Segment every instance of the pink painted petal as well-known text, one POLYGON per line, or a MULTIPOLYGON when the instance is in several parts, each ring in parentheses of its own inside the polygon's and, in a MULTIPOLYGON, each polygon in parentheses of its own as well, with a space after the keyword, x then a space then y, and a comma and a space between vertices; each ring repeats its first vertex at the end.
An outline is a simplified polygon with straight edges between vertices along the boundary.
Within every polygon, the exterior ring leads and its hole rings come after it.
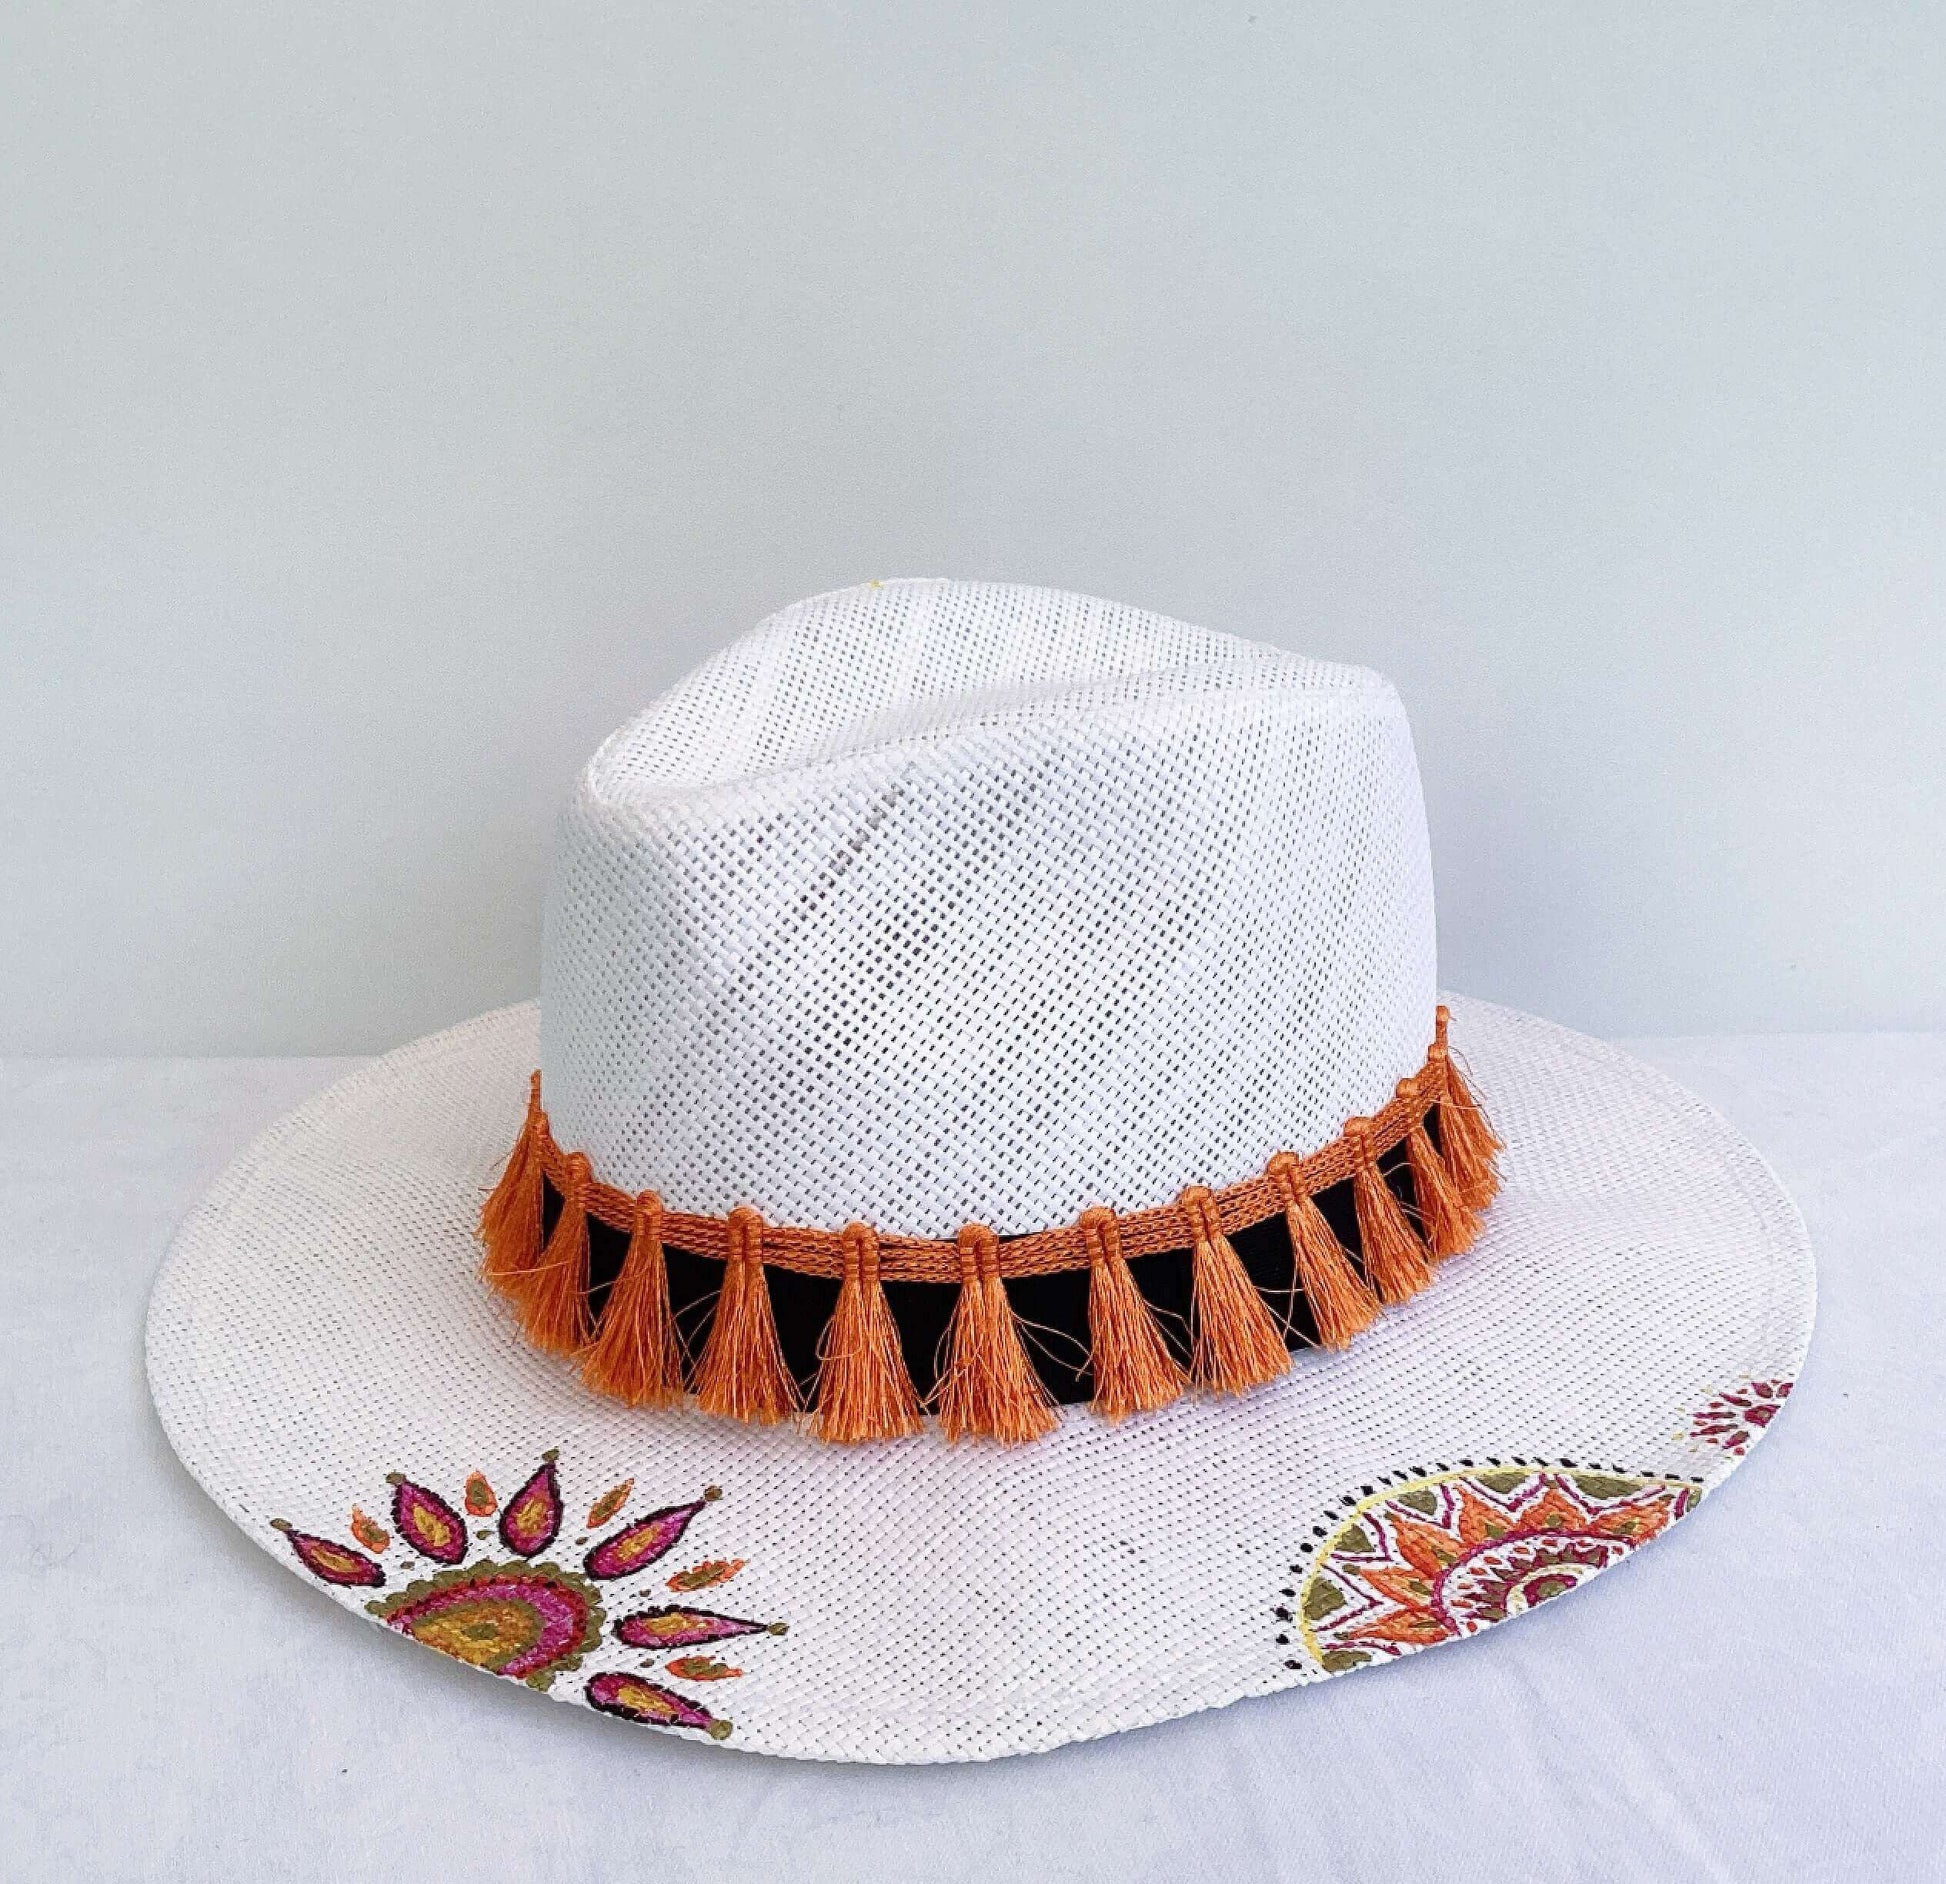
POLYGON ((499 1532, 505 1547, 522 1556, 531 1558, 551 1545, 560 1528, 563 1510, 555 1462, 557 1453, 547 1452, 539 1469, 508 1501, 500 1517, 499 1532))
POLYGON ((406 1546, 445 1566, 460 1564, 467 1552, 467 1535, 464 1520, 441 1496, 394 1473, 389 1480, 394 1485, 393 1512, 395 1529, 406 1546))
POLYGON ((588 1683, 584 1692, 591 1707, 639 1723, 700 1729, 716 1739, 727 1738, 732 1723, 713 1716, 683 1696, 633 1674, 613 1670, 594 1676, 588 1683))
POLYGON ((297 1531, 285 1519, 272 1520, 273 1527, 283 1533, 295 1554, 308 1570, 325 1582, 342 1587, 381 1587, 386 1580, 380 1564, 361 1552, 326 1538, 297 1531))
POLYGON ((629 1614, 615 1625, 616 1637, 629 1645, 653 1650, 687 1647, 763 1632, 784 1634, 785 1624, 759 1622, 681 1606, 661 1606, 629 1614))
POLYGON ((692 1518, 720 1494, 716 1487, 709 1487, 701 1499, 655 1511, 593 1547, 583 1562, 588 1574, 598 1579, 613 1579, 634 1573, 663 1556, 679 1541, 692 1518))

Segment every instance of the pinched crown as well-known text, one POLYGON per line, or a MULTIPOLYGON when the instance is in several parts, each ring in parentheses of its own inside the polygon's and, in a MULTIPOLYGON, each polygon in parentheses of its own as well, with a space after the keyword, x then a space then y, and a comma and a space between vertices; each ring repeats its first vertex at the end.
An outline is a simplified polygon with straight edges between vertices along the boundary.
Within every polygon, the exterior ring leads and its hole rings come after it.
POLYGON ((1004 1236, 1071 1222, 1091 1203, 1126 1212, 1170 1202, 1190 1184, 1222 1188, 1336 1138, 1348 1117, 1376 1113, 1423 1060, 1435 1008, 1433 895, 1418 775, 1403 709, 1388 682, 1366 670, 1311 661, 1108 602, 1012 585, 904 580, 845 590, 788 608, 730 646, 610 739, 591 760, 564 819, 547 923, 541 1062, 552 1129, 610 1184, 707 1216, 752 1206, 773 1222, 939 1238, 977 1221, 1004 1236))

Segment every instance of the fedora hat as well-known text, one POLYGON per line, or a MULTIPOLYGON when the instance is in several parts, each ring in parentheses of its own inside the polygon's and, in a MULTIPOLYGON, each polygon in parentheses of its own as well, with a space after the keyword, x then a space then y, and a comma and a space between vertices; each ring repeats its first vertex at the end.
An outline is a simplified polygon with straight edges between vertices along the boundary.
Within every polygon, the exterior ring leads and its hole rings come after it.
POLYGON ((175 1450, 230 1517, 309 1584, 385 1627, 493 1674, 624 1719, 775 1754, 882 1761, 969 1759, 1043 1748, 1369 1667, 1482 1630, 1572 1589, 1683 1519, 1746 1453, 1789 1392, 1810 1334, 1814 1274, 1800 1221, 1772 1175, 1720 1118, 1635 1060, 1538 1019, 1438 991, 1432 869, 1411 731, 1385 680, 1079 595, 985 582, 893 581, 787 608, 707 662, 599 748, 560 823, 539 1002, 489 1014, 375 1060, 272 1127, 226 1173, 178 1234, 150 1304, 151 1392, 175 1450))

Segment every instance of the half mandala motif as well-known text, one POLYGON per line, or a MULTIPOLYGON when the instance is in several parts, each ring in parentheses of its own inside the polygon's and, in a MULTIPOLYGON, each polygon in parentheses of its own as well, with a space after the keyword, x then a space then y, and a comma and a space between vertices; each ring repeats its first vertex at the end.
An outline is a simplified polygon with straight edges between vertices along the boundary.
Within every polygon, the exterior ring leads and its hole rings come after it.
POLYGON ((1702 1490, 1694 1481, 1515 1463, 1410 1477, 1357 1498, 1325 1525, 1292 1609, 1277 1610, 1279 1620, 1292 1625, 1315 1664, 1334 1674, 1472 1634, 1537 1607, 1607 1569, 1691 1510, 1702 1490))
MULTIPOLYGON (((470 1474, 461 1497, 466 1516, 437 1491, 392 1472, 392 1533, 353 1506, 349 1529, 362 1549, 273 1519, 299 1563, 322 1582, 347 1591, 387 1589, 386 1553, 443 1567, 365 1605, 368 1614, 390 1629, 477 1669, 543 1690, 602 1648, 608 1637, 600 1586, 636 1576, 673 1549, 696 1518, 722 1497, 714 1485, 694 1499, 652 1511, 593 1542, 575 1571, 540 1557, 556 1543, 565 1510, 555 1452, 551 1452, 503 1507, 481 1473, 470 1474), (465 1518, 485 1519, 499 1511, 498 1526, 470 1531, 465 1518), (489 1540, 500 1548, 473 1554, 475 1545, 489 1540)), ((720 1741, 732 1724, 685 1695, 624 1667, 592 1674, 577 1697, 595 1709, 643 1724, 693 1729, 720 1741)), ((783 1635, 787 1625, 665 1605, 636 1611, 615 1628, 612 1640, 623 1648, 660 1652, 744 1636, 783 1635)), ((660 1672, 697 1683, 734 1680, 744 1671, 710 1657, 687 1656, 665 1663, 660 1672)), ((680 1591, 727 1580, 744 1566, 741 1559, 709 1561, 668 1578, 666 1587, 680 1591)), ((589 1509, 591 1529, 621 1516, 634 1487, 631 1478, 603 1493, 589 1509)))
POLYGON ((604 1613, 591 1583, 553 1565, 507 1565, 485 1562, 408 1585, 397 1597, 367 1604, 369 1612, 389 1627, 468 1664, 545 1690, 560 1672, 574 1668, 601 1642, 604 1613))

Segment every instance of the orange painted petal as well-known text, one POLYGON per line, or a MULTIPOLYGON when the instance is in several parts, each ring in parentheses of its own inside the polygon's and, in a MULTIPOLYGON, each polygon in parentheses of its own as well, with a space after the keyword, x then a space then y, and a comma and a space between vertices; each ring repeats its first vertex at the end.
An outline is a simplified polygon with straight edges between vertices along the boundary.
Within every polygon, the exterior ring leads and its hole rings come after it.
POLYGON ((1665 1494, 1658 1494, 1604 1510, 1595 1515, 1589 1527, 1596 1534, 1635 1542, 1644 1541, 1657 1535, 1671 1522, 1672 1514, 1665 1494))
POLYGON ((1339 1641, 1368 1640, 1394 1642, 1417 1646, 1426 1645, 1448 1639, 1448 1626, 1434 1613, 1426 1609, 1409 1609, 1396 1611, 1337 1633, 1339 1641))
POLYGON ((1428 1603, 1432 1594, 1433 1580, 1414 1568, 1407 1566, 1374 1566, 1359 1569, 1356 1573, 1362 1581, 1394 1603, 1404 1607, 1422 1607, 1428 1603))
POLYGON ((1557 1484, 1548 1482, 1541 1496, 1520 1511, 1518 1528, 1523 1532, 1542 1531, 1574 1533, 1586 1533, 1590 1528, 1589 1513, 1557 1484))
POLYGON ((746 1564, 747 1560, 709 1560, 677 1573, 667 1579, 667 1587, 678 1592, 689 1593, 719 1584, 733 1578, 746 1564))
POLYGON ((587 1527, 592 1530, 606 1523, 616 1515, 626 1502, 632 1491, 634 1481, 632 1477, 612 1487, 598 1498, 590 1508, 586 1521, 587 1527))
POLYGON ((1464 1484, 1454 1486, 1457 1506, 1455 1526, 1460 1541, 1465 1548, 1470 1549, 1492 1539, 1504 1536, 1514 1528, 1514 1521, 1504 1513, 1486 1502, 1464 1484))
POLYGON ((1388 1514, 1391 1533, 1397 1549, 1413 1567, 1429 1578, 1436 1577, 1462 1554, 1462 1547, 1455 1537, 1441 1528, 1415 1520, 1395 1511, 1388 1514))
POLYGON ((667 1672, 680 1678, 695 1681, 711 1681, 741 1677, 744 1671, 712 1657, 699 1655, 679 1657, 666 1664, 667 1672))

